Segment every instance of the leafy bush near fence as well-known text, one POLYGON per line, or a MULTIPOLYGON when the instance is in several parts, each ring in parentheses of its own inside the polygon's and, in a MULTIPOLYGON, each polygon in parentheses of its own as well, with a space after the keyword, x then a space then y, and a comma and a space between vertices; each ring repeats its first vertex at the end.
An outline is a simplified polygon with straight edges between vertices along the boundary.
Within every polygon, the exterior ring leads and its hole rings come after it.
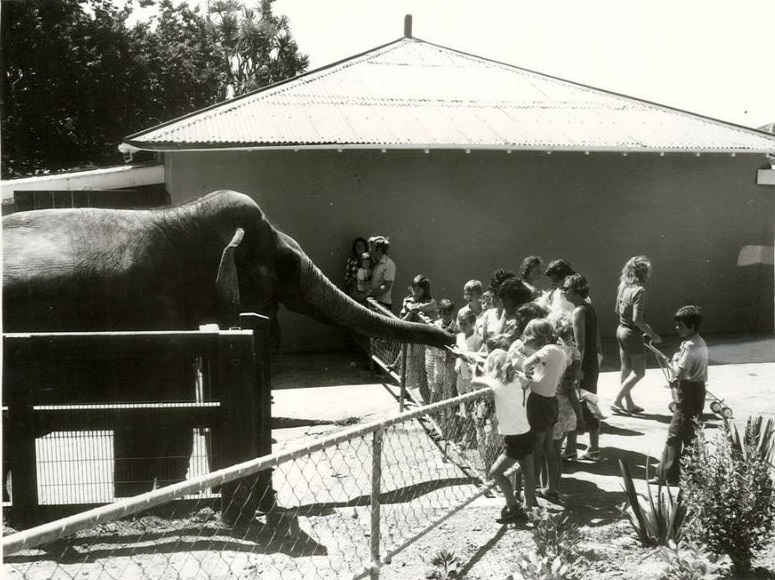
POLYGON ((742 437, 735 426, 725 423, 723 430, 710 437, 705 430, 700 430, 695 444, 682 463, 682 487, 690 518, 687 532, 691 537, 704 543, 715 553, 728 555, 732 561, 736 574, 750 569, 753 557, 772 537, 775 514, 775 498, 771 463, 775 446, 775 427, 772 420, 763 422, 761 417, 749 418, 742 437))
POLYGON ((518 562, 519 571, 524 578, 530 580, 579 580, 586 577, 591 564, 580 551, 579 545, 583 538, 578 526, 566 513, 553 514, 547 511, 542 513, 535 511, 528 515, 534 524, 532 535, 536 545, 536 552, 521 556, 518 562))
POLYGON ((721 557, 708 551, 706 547, 699 543, 689 540, 683 540, 679 545, 671 540, 667 546, 661 546, 658 550, 658 555, 666 564, 665 568, 660 576, 660 580, 715 580, 728 573, 730 566, 729 557, 721 557))

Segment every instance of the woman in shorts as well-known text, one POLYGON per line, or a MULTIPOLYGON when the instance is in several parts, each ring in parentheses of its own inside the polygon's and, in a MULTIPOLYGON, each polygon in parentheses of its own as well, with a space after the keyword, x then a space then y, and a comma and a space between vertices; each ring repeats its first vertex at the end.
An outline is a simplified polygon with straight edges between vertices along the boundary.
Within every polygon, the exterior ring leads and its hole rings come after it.
POLYGON ((619 345, 621 362, 620 389, 611 408, 613 412, 621 414, 641 413, 644 409, 634 403, 631 394, 632 389, 645 376, 646 356, 644 342, 644 334, 655 344, 662 342, 661 337, 655 333, 645 319, 646 287, 651 275, 652 267, 648 258, 644 256, 636 256, 628 260, 622 271, 618 288, 615 310, 619 317, 619 323, 616 334, 619 345))

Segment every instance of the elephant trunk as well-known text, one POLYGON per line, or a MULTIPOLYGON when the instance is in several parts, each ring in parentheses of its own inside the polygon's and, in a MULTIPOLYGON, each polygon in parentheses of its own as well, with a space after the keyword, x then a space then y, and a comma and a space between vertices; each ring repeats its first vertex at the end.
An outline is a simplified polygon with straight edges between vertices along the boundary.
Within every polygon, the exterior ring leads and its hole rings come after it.
POLYGON ((286 296, 281 300, 289 309, 312 317, 327 323, 337 325, 367 336, 402 342, 424 344, 439 347, 454 344, 455 338, 434 325, 410 322, 376 313, 361 305, 348 296, 333 284, 305 254, 300 253, 298 286, 294 285, 299 295, 292 297, 286 296))

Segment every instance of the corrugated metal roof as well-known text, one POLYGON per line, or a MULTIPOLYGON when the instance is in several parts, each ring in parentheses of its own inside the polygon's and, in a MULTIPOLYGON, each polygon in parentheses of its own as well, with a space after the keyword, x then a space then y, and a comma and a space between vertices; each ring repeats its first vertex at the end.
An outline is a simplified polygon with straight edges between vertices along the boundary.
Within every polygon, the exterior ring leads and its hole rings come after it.
POLYGON ((411 38, 404 38, 354 57, 129 136, 125 141, 139 148, 159 150, 227 148, 318 148, 323 147, 388 148, 468 148, 472 149, 736 152, 775 152, 775 137, 755 130, 566 81, 411 38))

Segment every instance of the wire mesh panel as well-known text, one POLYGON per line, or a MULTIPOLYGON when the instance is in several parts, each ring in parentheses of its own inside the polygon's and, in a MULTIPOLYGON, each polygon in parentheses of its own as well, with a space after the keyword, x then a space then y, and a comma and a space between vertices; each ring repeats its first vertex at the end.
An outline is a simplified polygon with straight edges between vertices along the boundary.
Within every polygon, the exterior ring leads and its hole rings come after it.
MULTIPOLYGON (((231 330, 4 334, 3 394, 4 398, 3 449, 4 516, 15 526, 24 528, 89 504, 100 504, 183 481, 270 451, 270 397, 265 340, 268 318, 243 313, 240 321, 251 330, 231 330)), ((195 492, 202 498, 213 495, 202 488, 195 492)))
POLYGON ((376 574, 391 556, 486 491, 480 479, 484 466, 476 446, 464 446, 464 422, 452 419, 463 405, 491 402, 491 391, 483 390, 364 426, 343 430, 308 446, 260 458, 19 533, 6 528, 3 543, 6 572, 9 578, 265 578, 358 578, 376 574), (265 508, 236 525, 227 525, 204 497, 186 504, 185 511, 170 508, 178 497, 196 498, 207 489, 222 489, 231 485, 233 502, 223 510, 240 510, 257 503, 265 508), (254 486, 255 479, 271 469, 274 491, 254 486), (263 489, 264 498, 250 497, 263 489))

